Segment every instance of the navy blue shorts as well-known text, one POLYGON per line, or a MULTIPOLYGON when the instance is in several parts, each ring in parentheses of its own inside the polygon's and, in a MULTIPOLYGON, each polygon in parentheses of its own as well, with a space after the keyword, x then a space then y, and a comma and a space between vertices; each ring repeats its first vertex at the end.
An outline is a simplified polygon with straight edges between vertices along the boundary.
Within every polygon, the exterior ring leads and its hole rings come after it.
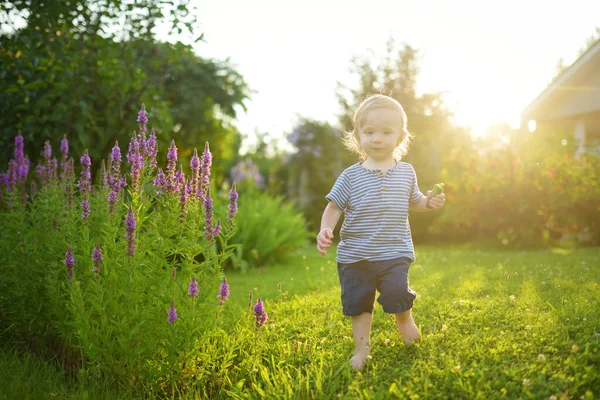
POLYGON ((396 259, 377 261, 369 261, 365 260, 353 263, 338 263, 338 273, 341 286, 341 296, 344 316, 358 316, 365 312, 372 313, 377 290, 380 294, 377 300, 382 306, 385 312, 394 314, 404 312, 412 308, 416 293, 408 287, 408 273, 411 263, 411 259, 407 257, 401 257, 396 259))

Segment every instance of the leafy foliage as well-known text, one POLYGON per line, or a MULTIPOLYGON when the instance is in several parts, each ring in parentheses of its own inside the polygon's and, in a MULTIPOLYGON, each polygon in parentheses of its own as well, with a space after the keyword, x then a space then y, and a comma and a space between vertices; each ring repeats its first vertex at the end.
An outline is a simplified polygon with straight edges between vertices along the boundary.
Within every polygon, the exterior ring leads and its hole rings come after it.
POLYGON ((25 27, 13 27, 13 32, 4 31, 0 39, 0 117, 4 123, 0 132, 0 161, 6 162, 10 156, 10 142, 19 130, 24 134, 27 147, 34 156, 41 154, 41 147, 46 140, 56 142, 66 134, 70 139, 72 148, 79 154, 87 147, 92 158, 99 159, 109 152, 115 141, 126 144, 131 134, 127 124, 135 115, 142 98, 149 100, 146 104, 152 114, 159 142, 164 146, 168 145, 172 130, 176 132, 184 158, 190 159, 194 143, 210 141, 223 158, 223 165, 216 166, 215 177, 219 182, 237 152, 240 142, 239 134, 230 122, 239 106, 243 109, 249 91, 242 78, 228 63, 204 59, 195 55, 190 45, 162 43, 155 39, 157 30, 167 24, 166 30, 192 32, 195 22, 193 9, 188 2, 148 0, 143 1, 111 0, 92 2, 81 0, 60 3, 20 0, 15 2, 0 2, 0 18, 11 20, 20 15, 25 18, 25 27))
MULTIPOLYGON (((239 203, 239 213, 244 216, 236 221, 236 232, 229 242, 238 246, 235 252, 231 257, 231 265, 244 271, 249 268, 266 266, 276 263, 280 263, 288 259, 291 252, 306 244, 309 234, 306 227, 305 219, 293 203, 286 201, 283 196, 273 196, 268 193, 250 190, 246 192, 241 192, 243 196, 239 203)), ((220 216, 225 215, 225 210, 221 207, 220 216)))
MULTIPOLYGON (((174 168, 177 160, 175 144, 169 151, 166 185, 154 180, 156 172, 152 162, 151 141, 141 134, 133 137, 127 156, 130 168, 127 179, 114 171, 121 165, 112 154, 111 180, 106 174, 87 192, 89 178, 87 155, 81 157, 82 169, 78 184, 77 202, 68 201, 75 182, 70 172, 43 174, 37 185, 39 189, 23 202, 24 182, 12 182, 14 163, 3 183, 0 215, 5 224, 0 234, 0 261, 4 278, 0 284, 1 332, 19 335, 29 345, 42 351, 53 351, 68 368, 81 369, 91 376, 141 386, 158 382, 159 390, 171 388, 180 381, 192 363, 198 338, 217 325, 222 306, 218 304, 217 295, 223 276, 222 266, 236 248, 228 242, 234 233, 232 214, 224 218, 221 226, 212 219, 208 177, 210 165, 203 164, 202 174, 196 169, 187 180, 182 169, 176 175, 174 168), (109 193, 119 187, 114 212, 109 205, 109 193), (192 279, 198 282, 198 291, 193 294, 189 288, 192 279), (126 181, 127 193, 122 191, 121 181, 126 181), (86 213, 86 199, 91 211, 86 213), (202 190, 196 185, 203 182, 202 190)), ((139 117, 140 133, 146 130, 139 117)))

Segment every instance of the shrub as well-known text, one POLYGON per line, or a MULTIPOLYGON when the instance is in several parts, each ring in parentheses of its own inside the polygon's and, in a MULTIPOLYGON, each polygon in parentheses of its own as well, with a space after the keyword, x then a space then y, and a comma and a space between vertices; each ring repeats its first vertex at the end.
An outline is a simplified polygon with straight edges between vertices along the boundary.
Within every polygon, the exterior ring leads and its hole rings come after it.
POLYGON ((127 176, 121 173, 121 154, 117 143, 95 185, 91 181, 91 160, 86 152, 81 158, 81 171, 76 183, 73 160, 68 158, 68 144, 66 137, 61 144, 62 161, 53 158, 50 143, 45 144, 44 163, 37 166, 37 180, 28 180, 29 162, 23 155, 20 134, 15 141, 15 155, 2 179, 0 214, 5 228, 0 233, 0 261, 4 278, 0 283, 1 330, 21 334, 29 344, 47 349, 62 349, 63 361, 68 368, 79 367, 90 376, 138 385, 159 385, 159 389, 169 390, 185 381, 187 369, 193 368, 198 338, 219 323, 219 315, 228 294, 218 283, 224 282, 222 266, 236 248, 228 243, 235 232, 236 195, 221 220, 214 215, 209 179, 212 157, 207 143, 201 159, 195 154, 190 164, 191 173, 186 176, 181 166, 177 172, 177 149, 173 141, 168 151, 166 171, 156 170, 156 139, 154 133, 146 137, 146 113, 143 107, 138 118, 139 131, 132 136, 127 157, 129 168, 127 176), (28 182, 38 189, 28 192, 28 182))
MULTIPOLYGON (((294 204, 284 200, 283 196, 273 196, 256 190, 247 192, 239 204, 239 212, 245 217, 237 220, 236 231, 231 240, 231 244, 238 245, 227 265, 243 270, 263 265, 283 262, 290 252, 306 244, 310 235, 307 229, 304 217, 294 204)), ((220 215, 225 215, 223 206, 220 211, 220 215)))

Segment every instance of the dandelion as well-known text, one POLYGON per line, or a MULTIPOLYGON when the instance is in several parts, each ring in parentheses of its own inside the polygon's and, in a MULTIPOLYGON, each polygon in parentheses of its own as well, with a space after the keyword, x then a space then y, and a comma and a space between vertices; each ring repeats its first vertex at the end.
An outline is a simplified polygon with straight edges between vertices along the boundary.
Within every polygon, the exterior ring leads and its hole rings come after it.
POLYGON ((444 324, 441 329, 442 331, 446 331, 448 328, 448 326, 444 324))
POLYGON ((389 345, 390 341, 389 339, 385 339, 384 342, 384 343, 386 346, 389 345))
POLYGON ((100 264, 103 259, 103 255, 99 244, 96 244, 96 246, 93 252, 92 257, 94 267, 91 272, 95 272, 97 274, 101 273, 100 272, 101 266, 100 264))
POLYGON ((171 305, 168 312, 168 323, 172 324, 178 319, 177 312, 177 311, 174 306, 174 300, 172 300, 171 305))
POLYGON ((225 277, 224 277, 219 289, 219 293, 217 297, 219 300, 219 305, 223 305, 226 300, 228 300, 230 293, 229 285, 228 285, 225 277))
POLYGON ((531 381, 528 379, 524 379, 523 382, 522 381, 524 387, 529 388, 531 385, 531 381))
POLYGON ((268 319, 268 315, 265 310, 263 302, 259 296, 258 300, 253 309, 257 327, 263 326, 268 319))
POLYGON ((542 361, 546 359, 544 358, 546 358, 544 354, 539 354, 537 358, 538 360, 542 360, 542 361))
POLYGON ((234 218, 237 213, 238 209, 238 198, 239 196, 236 190, 236 183, 234 182, 231 188, 229 195, 229 201, 227 217, 228 225, 231 228, 233 224, 234 218))
POLYGON ((461 370, 461 366, 460 365, 456 365, 454 368, 454 370, 458 372, 459 371, 461 370))
POLYGON ((572 351, 574 352, 578 352, 579 350, 579 346, 577 344, 573 344, 571 348, 572 351))
POLYGON ((509 297, 511 302, 515 302, 516 300, 515 296, 513 295, 512 295, 509 297))
POLYGON ((67 251, 65 254, 65 258, 64 263, 67 269, 67 276, 68 280, 73 280, 75 262, 72 251, 72 246, 69 246, 67 251))
POLYGON ((188 289, 188 294, 193 297, 197 297, 198 295, 198 283, 195 278, 196 277, 193 277, 189 284, 188 289))
POLYGON ((136 222, 134 214, 130 204, 125 222, 126 228, 126 238, 128 245, 127 255, 133 256, 135 252, 135 232, 136 222))

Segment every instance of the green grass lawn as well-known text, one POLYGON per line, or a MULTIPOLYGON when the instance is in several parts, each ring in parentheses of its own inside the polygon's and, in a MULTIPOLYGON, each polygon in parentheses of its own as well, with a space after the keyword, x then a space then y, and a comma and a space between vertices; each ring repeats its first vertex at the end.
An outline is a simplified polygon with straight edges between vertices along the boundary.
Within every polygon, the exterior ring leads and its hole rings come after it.
MULTIPOLYGON (((410 270, 410 285, 418 293, 413 312, 422 334, 421 344, 404 346, 392 320, 376 304, 372 333, 372 356, 363 372, 355 372, 348 366, 353 346, 350 320, 342 316, 334 249, 323 259, 312 246, 293 255, 289 264, 266 267, 243 274, 231 273, 227 277, 231 290, 230 299, 223 308, 215 331, 200 341, 202 354, 187 387, 180 390, 191 398, 215 397, 220 398, 441 398, 536 398, 599 398, 600 391, 600 249, 517 251, 481 250, 474 246, 440 247, 417 246, 417 259, 410 270), (250 291, 264 299, 269 320, 264 327, 256 329, 248 305, 250 291)), ((41 362, 5 351, 0 362, 0 387, 8 398, 34 396, 38 392, 59 394, 60 398, 79 398, 86 388, 64 382, 64 373, 41 362), (16 375, 23 383, 19 385, 9 383, 16 375)))

